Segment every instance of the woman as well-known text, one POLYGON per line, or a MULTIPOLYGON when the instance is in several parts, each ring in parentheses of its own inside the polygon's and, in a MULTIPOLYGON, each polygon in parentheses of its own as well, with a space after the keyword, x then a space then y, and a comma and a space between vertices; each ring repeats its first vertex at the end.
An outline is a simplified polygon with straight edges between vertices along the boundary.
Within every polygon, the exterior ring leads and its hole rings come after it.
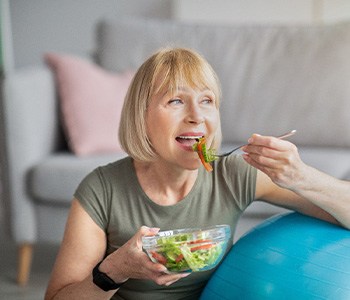
POLYGON ((210 276, 211 271, 188 274, 167 274, 164 265, 151 262, 142 249, 141 237, 145 235, 153 235, 161 230, 189 227, 202 227, 218 224, 229 224, 233 232, 240 215, 253 200, 259 199, 350 228, 350 183, 330 177, 304 164, 299 157, 297 149, 292 143, 272 137, 254 134, 248 141, 249 145, 243 148, 245 154, 241 156, 233 155, 214 161, 212 173, 206 172, 192 146, 199 137, 205 136, 209 147, 219 147, 221 134, 219 111, 220 93, 218 79, 207 61, 196 52, 186 49, 162 49, 149 58, 138 70, 129 88, 122 113, 119 135, 122 146, 129 156, 121 160, 99 168, 86 177, 76 191, 69 216, 64 237, 46 294, 46 299, 153 299, 197 299, 210 276))

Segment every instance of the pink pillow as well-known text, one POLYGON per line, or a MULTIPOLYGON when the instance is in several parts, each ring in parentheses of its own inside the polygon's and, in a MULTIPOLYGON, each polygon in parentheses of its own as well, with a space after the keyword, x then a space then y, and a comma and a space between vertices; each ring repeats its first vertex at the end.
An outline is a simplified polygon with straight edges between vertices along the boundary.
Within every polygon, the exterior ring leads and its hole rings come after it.
POLYGON ((118 132, 121 110, 125 96, 133 75, 132 71, 119 74, 113 74, 90 62, 74 56, 57 54, 58 53, 47 53, 44 57, 47 64, 51 68, 55 75, 60 101, 60 105, 64 128, 69 147, 77 155, 87 155, 119 151, 121 150, 118 138, 118 132))

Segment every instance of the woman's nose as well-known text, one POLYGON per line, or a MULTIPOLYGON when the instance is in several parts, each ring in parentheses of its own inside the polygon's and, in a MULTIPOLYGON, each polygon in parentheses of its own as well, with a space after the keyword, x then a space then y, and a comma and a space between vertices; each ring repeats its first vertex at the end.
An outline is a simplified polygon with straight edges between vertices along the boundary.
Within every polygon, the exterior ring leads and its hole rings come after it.
POLYGON ((189 108, 187 115, 187 121, 191 123, 199 123, 197 124, 204 122, 204 115, 202 111, 198 105, 191 105, 189 108))

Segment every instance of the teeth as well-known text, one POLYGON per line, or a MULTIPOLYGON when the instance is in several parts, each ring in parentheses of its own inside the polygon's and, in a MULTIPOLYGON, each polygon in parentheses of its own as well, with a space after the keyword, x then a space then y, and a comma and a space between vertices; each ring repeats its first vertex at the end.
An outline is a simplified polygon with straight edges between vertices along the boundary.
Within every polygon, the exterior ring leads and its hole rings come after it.
POLYGON ((177 138, 186 139, 198 139, 202 137, 203 136, 180 136, 177 138))

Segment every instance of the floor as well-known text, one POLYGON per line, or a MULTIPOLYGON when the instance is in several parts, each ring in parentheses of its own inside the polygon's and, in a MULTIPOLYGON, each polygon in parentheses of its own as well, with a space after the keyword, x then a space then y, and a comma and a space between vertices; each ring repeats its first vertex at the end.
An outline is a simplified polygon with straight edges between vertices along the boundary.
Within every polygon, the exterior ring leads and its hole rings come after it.
POLYGON ((35 247, 34 252, 35 253, 32 264, 32 271, 29 283, 26 287, 19 287, 16 283, 16 263, 17 249, 13 242, 10 241, 3 231, 4 226, 1 226, 0 231, 0 299, 9 300, 38 300, 43 299, 50 272, 52 267, 58 250, 58 246, 48 245, 39 245, 35 247))
MULTIPOLYGON (((26 287, 18 287, 15 282, 16 278, 16 261, 17 249, 13 242, 9 241, 3 230, 3 222, 0 215, 0 299, 13 300, 38 300, 43 299, 49 276, 58 250, 58 246, 52 245, 38 245, 35 247, 30 280, 26 287)), ((258 217, 253 218, 243 217, 240 221, 236 234, 236 240, 247 231, 262 221, 262 219, 258 217)))

